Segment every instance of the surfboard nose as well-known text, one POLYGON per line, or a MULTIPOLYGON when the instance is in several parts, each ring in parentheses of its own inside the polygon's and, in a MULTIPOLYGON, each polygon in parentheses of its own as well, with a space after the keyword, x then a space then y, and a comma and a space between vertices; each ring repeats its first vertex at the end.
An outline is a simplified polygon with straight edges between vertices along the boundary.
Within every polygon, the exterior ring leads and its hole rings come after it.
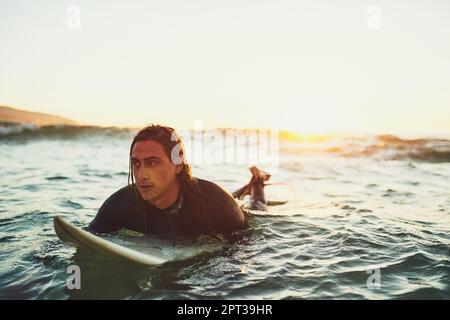
POLYGON ((62 239, 63 236, 60 231, 62 226, 63 222, 62 218, 58 216, 55 216, 53 219, 53 224, 55 232, 60 239, 62 239))
POLYGON ((56 215, 53 219, 53 223, 54 227, 60 226, 61 225, 63 220, 62 219, 61 217, 57 216, 56 215))

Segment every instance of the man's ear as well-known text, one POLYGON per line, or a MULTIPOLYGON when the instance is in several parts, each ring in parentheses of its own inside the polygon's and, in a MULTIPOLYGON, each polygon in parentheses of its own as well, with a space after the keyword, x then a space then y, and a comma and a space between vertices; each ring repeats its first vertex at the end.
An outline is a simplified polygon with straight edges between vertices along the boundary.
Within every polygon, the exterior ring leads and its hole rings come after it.
POLYGON ((178 174, 182 171, 183 167, 183 164, 178 164, 180 165, 176 165, 176 174, 178 174))

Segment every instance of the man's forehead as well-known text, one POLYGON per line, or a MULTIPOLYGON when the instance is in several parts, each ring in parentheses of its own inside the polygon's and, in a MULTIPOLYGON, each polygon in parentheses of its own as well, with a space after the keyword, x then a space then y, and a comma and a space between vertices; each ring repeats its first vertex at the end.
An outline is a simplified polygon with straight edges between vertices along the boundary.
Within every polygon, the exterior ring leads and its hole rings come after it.
POLYGON ((167 157, 165 154, 163 146, 159 143, 151 140, 148 140, 144 141, 139 141, 134 144, 132 151, 131 156, 137 158, 145 158, 155 156, 160 158, 167 157))

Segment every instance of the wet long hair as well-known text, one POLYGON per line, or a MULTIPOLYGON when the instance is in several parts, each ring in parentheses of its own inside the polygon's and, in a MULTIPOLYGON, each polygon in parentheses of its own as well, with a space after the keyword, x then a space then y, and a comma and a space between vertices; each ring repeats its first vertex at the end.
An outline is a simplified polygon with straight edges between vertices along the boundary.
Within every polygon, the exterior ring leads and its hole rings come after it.
POLYGON ((206 215, 207 213, 205 209, 204 197, 202 193, 197 179, 193 176, 190 165, 187 162, 185 148, 181 138, 176 134, 175 129, 165 126, 151 124, 139 131, 133 140, 130 149, 129 165, 128 180, 128 185, 137 195, 138 192, 135 186, 134 178, 131 161, 132 149, 137 142, 150 140, 161 144, 166 155, 173 161, 173 156, 177 157, 177 163, 179 159, 183 169, 178 173, 176 177, 180 184, 181 190, 183 197, 183 202, 186 202, 189 211, 196 222, 200 223, 208 232, 211 228, 206 215))

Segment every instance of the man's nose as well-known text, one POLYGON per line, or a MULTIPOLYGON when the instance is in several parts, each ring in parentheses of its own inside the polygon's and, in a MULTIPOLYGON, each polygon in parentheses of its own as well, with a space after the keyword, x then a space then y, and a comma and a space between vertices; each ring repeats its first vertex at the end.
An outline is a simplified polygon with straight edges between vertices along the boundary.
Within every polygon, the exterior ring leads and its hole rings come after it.
POLYGON ((149 176, 147 172, 145 171, 147 170, 140 170, 138 175, 138 179, 141 180, 148 180, 149 178, 149 176))

